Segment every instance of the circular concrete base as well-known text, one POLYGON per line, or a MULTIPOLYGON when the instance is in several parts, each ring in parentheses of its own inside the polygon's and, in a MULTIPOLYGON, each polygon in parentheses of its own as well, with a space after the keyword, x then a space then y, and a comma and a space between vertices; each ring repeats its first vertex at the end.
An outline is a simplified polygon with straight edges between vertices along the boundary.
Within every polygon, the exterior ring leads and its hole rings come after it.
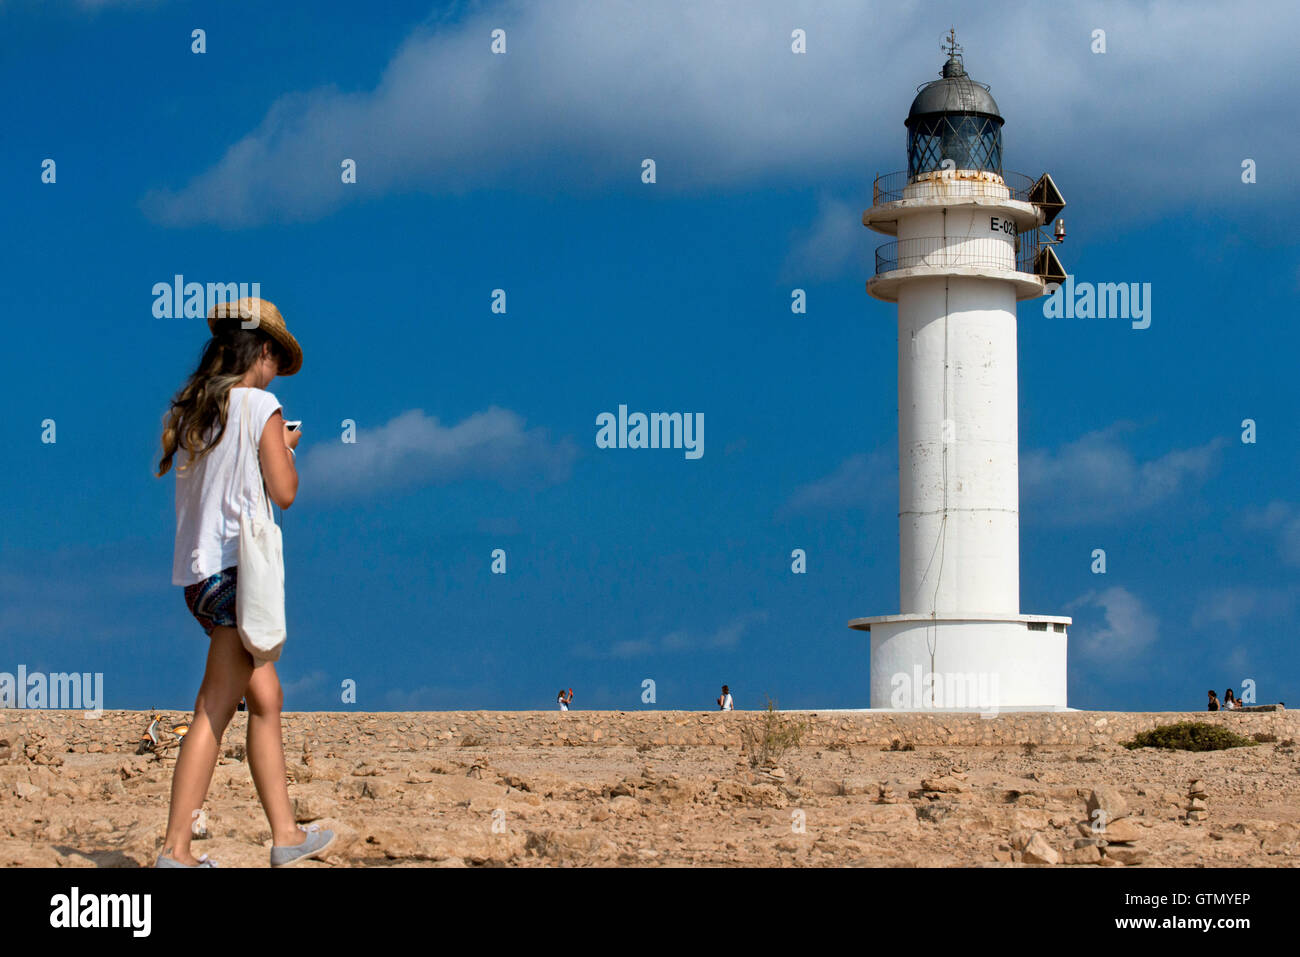
POLYGON ((1021 616, 936 619, 925 616, 893 616, 883 619, 862 619, 854 625, 871 631, 870 708, 911 711, 939 710, 996 713, 1000 710, 1054 710, 1066 708, 1067 618, 1021 616))

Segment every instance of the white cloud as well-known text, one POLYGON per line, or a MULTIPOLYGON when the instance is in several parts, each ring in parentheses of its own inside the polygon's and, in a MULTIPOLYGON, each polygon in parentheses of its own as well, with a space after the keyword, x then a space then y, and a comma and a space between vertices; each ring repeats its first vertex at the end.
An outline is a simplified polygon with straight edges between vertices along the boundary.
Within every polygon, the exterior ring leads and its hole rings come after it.
POLYGON ((862 225, 860 204, 822 196, 819 201, 816 217, 810 226, 795 235, 792 248, 783 267, 783 273, 787 280, 807 279, 818 280, 834 277, 856 262, 863 263, 873 244, 872 235, 862 225))
POLYGON ((315 670, 295 680, 281 683, 286 697, 288 698, 303 694, 318 687, 327 680, 328 676, 324 671, 315 670))
MULTIPOLYGON (((785 0, 701 4, 690 0, 525 3, 520 0, 471 8, 459 21, 423 25, 402 43, 372 90, 325 88, 286 93, 210 167, 184 184, 148 194, 144 206, 159 222, 236 225, 323 216, 347 200, 396 192, 457 192, 493 186, 543 193, 616 187, 639 191, 642 158, 658 161, 658 190, 742 190, 769 178, 807 186, 837 175, 869 176, 903 167, 903 122, 915 85, 938 76, 940 35, 950 22, 920 3, 881 10, 856 0, 792 5, 785 0), (808 31, 808 53, 791 54, 789 33, 796 25, 808 31), (488 36, 495 27, 507 29, 508 53, 491 55, 488 36), (357 184, 340 184, 340 162, 347 157, 358 162, 357 184)), ((1215 1, 1054 5, 1008 0, 967 6, 959 25, 969 71, 991 87, 1005 115, 1007 167, 1033 174, 1050 161, 1066 194, 1085 188, 1107 195, 1142 184, 1141 212, 1201 199, 1227 207, 1244 155, 1278 170, 1291 153, 1291 127, 1276 112, 1277 94, 1293 89, 1293 45, 1300 17, 1295 4, 1273 0, 1244 13, 1215 1), (1099 23, 1107 30, 1108 53, 1090 53, 1090 34, 1099 23)), ((1111 217, 1126 215, 1123 203, 1108 210, 1111 217)))
MULTIPOLYGON (((1022 510, 1027 503, 1039 521, 1057 525, 1077 525, 1135 514, 1168 501, 1204 480, 1217 465, 1228 440, 1218 437, 1200 446, 1175 450, 1141 461, 1120 442, 1120 435, 1137 430, 1129 423, 1119 423, 1085 435, 1054 450, 1031 450, 1020 457, 1022 510)), ((799 487, 777 513, 783 519, 793 514, 870 507, 897 499, 897 458, 891 448, 851 455, 829 474, 799 487)), ((1282 527, 1293 530, 1296 556, 1300 562, 1300 509, 1282 527)), ((1285 508, 1275 503, 1270 514, 1286 518, 1285 508)))
POLYGON ((660 654, 737 648, 744 635, 752 626, 766 621, 769 613, 760 610, 746 613, 710 633, 702 634, 692 629, 679 629, 656 638, 619 640, 600 650, 587 645, 576 647, 575 652, 579 657, 602 659, 628 659, 660 654))
POLYGON ((1234 632, 1241 631, 1244 625, 1253 624, 1263 619, 1279 619, 1290 615, 1296 606, 1298 596, 1294 591, 1278 588, 1251 586, 1222 586, 1200 592, 1192 617, 1194 626, 1221 628, 1234 632))
POLYGON ((1090 591, 1068 604, 1066 610, 1073 614, 1079 609, 1101 609, 1104 622, 1101 627, 1090 628, 1076 621, 1071 630, 1071 644, 1088 657, 1112 663, 1135 657, 1158 639, 1158 620, 1143 604, 1140 599, 1123 587, 1114 586, 1100 591, 1090 591))
POLYGON ((1289 564, 1300 565, 1300 506, 1285 501, 1272 501, 1264 509, 1249 513, 1246 517, 1247 528, 1262 529, 1276 535, 1279 556, 1289 564))
POLYGON ((779 512, 782 517, 797 513, 839 510, 845 508, 867 507, 897 498, 897 457, 892 451, 878 450, 869 453, 858 453, 849 457, 827 476, 798 487, 779 512))
POLYGON ((526 429, 523 419, 516 413, 493 406, 449 427, 418 409, 407 411, 374 430, 359 428, 355 444, 332 442, 313 445, 304 456, 303 471, 328 495, 421 484, 445 484, 464 479, 488 479, 510 487, 540 483, 557 483, 567 478, 578 451, 569 438, 554 443, 543 428, 526 429))
POLYGON ((1135 428, 1126 422, 1087 434, 1053 451, 1033 450, 1021 456, 1020 467, 1022 502, 1051 506, 1034 510, 1041 521, 1066 526, 1106 520, 1136 513, 1164 502, 1206 478, 1217 464, 1227 440, 1220 436, 1203 445, 1169 452, 1142 462, 1121 443, 1118 436, 1135 428))

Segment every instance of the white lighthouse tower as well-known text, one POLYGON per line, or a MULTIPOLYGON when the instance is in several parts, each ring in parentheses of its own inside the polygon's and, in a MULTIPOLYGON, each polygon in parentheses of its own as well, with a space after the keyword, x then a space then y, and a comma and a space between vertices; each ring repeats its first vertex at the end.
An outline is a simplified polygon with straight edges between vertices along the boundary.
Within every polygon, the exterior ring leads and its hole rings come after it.
POLYGON ((863 225, 897 239, 879 248, 867 292, 876 299, 898 304, 898 363, 900 591, 899 614, 855 619, 849 627, 871 632, 870 706, 874 708, 961 710, 1052 710, 1066 707, 1067 617, 1020 614, 1016 301, 1042 296, 1046 283, 1065 280, 1050 238, 1039 233, 1065 206, 1059 191, 1046 173, 1036 181, 1004 170, 1001 131, 1004 121, 988 88, 967 76, 955 35, 950 34, 940 79, 921 86, 906 119, 908 170, 877 178, 863 225))

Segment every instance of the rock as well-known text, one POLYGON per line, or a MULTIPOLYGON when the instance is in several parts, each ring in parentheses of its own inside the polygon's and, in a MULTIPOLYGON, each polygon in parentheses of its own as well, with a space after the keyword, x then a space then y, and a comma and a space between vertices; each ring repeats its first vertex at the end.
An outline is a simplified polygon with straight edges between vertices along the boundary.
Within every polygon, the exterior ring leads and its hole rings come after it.
POLYGON ((37 786, 28 782, 19 781, 14 784, 14 793, 20 799, 32 800, 40 795, 41 789, 37 786))
POLYGON ((862 777, 844 778, 840 785, 840 794, 844 796, 854 796, 868 793, 877 788, 876 784, 862 777))
POLYGON ((1105 856, 1125 865, 1134 865, 1139 864, 1146 860, 1148 854, 1147 850, 1112 846, 1105 849, 1105 856))
POLYGON ((1208 819, 1208 812, 1203 810, 1189 810, 1186 815, 1187 820, 1192 821, 1203 821, 1208 819))
POLYGON ((784 808, 789 804, 788 797, 791 792, 783 786, 775 784, 759 784, 744 789, 744 797, 746 802, 761 806, 777 808, 784 808))
POLYGON ((915 812, 919 820, 937 824, 945 819, 951 814, 953 809, 952 805, 944 803, 935 803, 917 808, 915 812))
POLYGON ((948 775, 935 778, 924 778, 921 783, 921 790, 925 792, 940 793, 959 793, 967 789, 955 776, 948 775))
POLYGON ((323 812, 311 798, 306 796, 295 796, 293 802, 294 820, 298 823, 306 823, 318 820, 323 816, 323 812))
POLYGON ((1087 817, 1090 822, 1099 820, 1105 826, 1128 815, 1129 809, 1126 801, 1117 788, 1110 786, 1102 786, 1093 789, 1087 800, 1087 817))
POLYGON ((1205 799, 1201 798, 1191 798, 1188 804, 1188 810, 1207 810, 1207 803, 1205 799))
POLYGON ((1022 860, 1026 863, 1033 863, 1049 865, 1054 865, 1060 862, 1060 856, 1042 835, 1036 833, 1031 837, 1022 850, 1022 860))
POLYGON ((488 821, 454 823, 433 828, 428 827, 394 826, 375 828, 366 832, 365 844, 381 850, 387 859, 437 860, 459 858, 473 862, 506 861, 521 854, 525 847, 525 835, 508 828, 504 833, 494 833, 488 821))
POLYGON ((576 830, 547 829, 538 831, 527 831, 525 850, 534 856, 558 860, 581 860, 587 858, 608 858, 617 855, 617 848, 612 841, 593 833, 576 830))
POLYGON ((1071 865, 1080 865, 1095 864, 1102 859, 1102 852, 1096 845, 1087 845, 1082 847, 1076 847, 1064 852, 1061 857, 1061 863, 1071 865))
POLYGON ((1141 839, 1144 830, 1128 820, 1117 820, 1108 824, 1102 835, 1110 845, 1131 843, 1141 839))
POLYGON ((841 792, 839 782, 833 779, 824 777, 814 777, 812 778, 801 778, 799 783, 810 790, 814 794, 822 796, 840 796, 841 792))
POLYGON ((64 841, 68 836, 68 829, 61 824, 55 823, 48 826, 45 830, 43 835, 45 840, 54 843, 59 843, 64 841))
POLYGON ((615 815, 621 817, 629 817, 640 813, 640 804, 635 798, 628 796, 619 796, 614 798, 610 801, 609 808, 610 812, 615 815))
POLYGON ((917 810, 909 804, 876 804, 864 806, 854 811, 850 821, 851 825, 873 832, 885 834, 917 833, 919 829, 917 810))

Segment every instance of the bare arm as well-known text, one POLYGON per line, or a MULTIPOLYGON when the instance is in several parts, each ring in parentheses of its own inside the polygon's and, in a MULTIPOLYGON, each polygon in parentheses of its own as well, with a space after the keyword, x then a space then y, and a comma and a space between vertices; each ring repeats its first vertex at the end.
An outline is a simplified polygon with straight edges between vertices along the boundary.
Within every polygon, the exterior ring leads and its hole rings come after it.
POLYGON ((285 428, 281 412, 277 410, 270 417, 264 426, 259 445, 261 467, 270 499, 283 510, 292 505, 298 488, 298 474, 289 449, 297 445, 301 432, 291 432, 285 428))

